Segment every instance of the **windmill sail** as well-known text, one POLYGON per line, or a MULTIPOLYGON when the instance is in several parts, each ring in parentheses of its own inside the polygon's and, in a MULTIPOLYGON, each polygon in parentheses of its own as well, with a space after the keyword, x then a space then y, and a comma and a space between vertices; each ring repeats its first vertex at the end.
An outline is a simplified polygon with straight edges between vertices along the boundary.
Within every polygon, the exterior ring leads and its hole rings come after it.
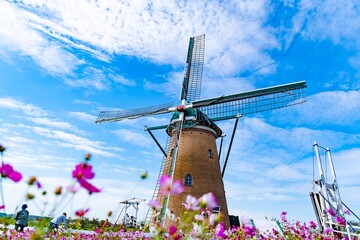
POLYGON ((95 123, 109 122, 113 122, 120 121, 126 119, 133 119, 145 116, 159 114, 166 113, 170 111, 169 108, 173 106, 173 103, 165 103, 159 105, 151 106, 140 108, 128 110, 110 111, 101 111, 95 123))
POLYGON ((305 101, 306 89, 306 82, 304 81, 294 83, 267 88, 231 95, 191 102, 193 108, 198 108, 209 117, 212 121, 216 121, 235 118, 239 113, 243 115, 265 111, 289 106, 302 103, 305 101))
POLYGON ((194 37, 190 37, 189 46, 188 50, 185 74, 183 81, 182 87, 181 98, 180 100, 190 101, 199 100, 200 96, 202 81, 203 70, 205 49, 205 34, 194 37))

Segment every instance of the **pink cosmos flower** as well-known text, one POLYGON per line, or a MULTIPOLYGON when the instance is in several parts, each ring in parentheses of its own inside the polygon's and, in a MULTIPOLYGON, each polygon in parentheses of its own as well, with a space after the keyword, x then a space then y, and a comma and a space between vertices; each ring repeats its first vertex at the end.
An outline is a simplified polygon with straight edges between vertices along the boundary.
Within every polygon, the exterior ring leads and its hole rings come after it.
POLYGON ((330 209, 327 209, 327 212, 332 216, 336 216, 336 214, 332 208, 328 208, 330 209))
POLYGON ((82 187, 89 191, 90 195, 92 193, 96 193, 101 191, 100 189, 94 186, 88 182, 83 178, 79 178, 81 179, 78 179, 78 181, 82 187))
POLYGON ((185 187, 184 186, 180 180, 178 180, 174 181, 171 185, 171 177, 167 175, 163 175, 160 180, 161 191, 161 195, 164 196, 168 195, 169 193, 173 195, 177 195, 185 191, 185 187))
POLYGON ((224 224, 225 223, 221 222, 216 226, 215 231, 215 236, 226 239, 227 237, 224 224))
POLYGON ((163 175, 160 179, 160 186, 162 189, 161 188, 162 193, 165 193, 161 195, 165 196, 170 192, 171 188, 171 177, 167 175, 163 175))
POLYGON ((148 206, 154 209, 159 210, 162 208, 161 204, 158 200, 154 199, 153 199, 148 202, 148 206))
POLYGON ((332 234, 333 233, 333 229, 331 228, 325 228, 324 230, 324 234, 332 234))
POLYGON ((206 206, 209 210, 213 210, 216 207, 218 207, 218 204, 217 204, 215 195, 213 193, 209 192, 210 193, 204 194, 199 200, 201 208, 206 206))
POLYGON ((350 215, 351 215, 350 210, 349 209, 345 209, 344 212, 345 214, 350 215))
POLYGON ((199 202, 195 197, 191 195, 187 195, 185 203, 182 203, 183 206, 188 210, 198 210, 200 209, 199 202))
POLYGON ((67 187, 67 191, 72 193, 76 193, 79 189, 80 188, 73 186, 75 185, 71 185, 67 187))
POLYGON ((199 224, 193 223, 192 222, 193 226, 193 227, 190 233, 191 238, 192 237, 196 237, 202 235, 203 231, 201 227, 202 226, 197 225, 199 224))
POLYGON ((245 215, 243 216, 242 216, 240 220, 241 220, 241 224, 244 226, 251 226, 251 222, 249 218, 245 215))
POLYGON ((15 171, 14 170, 12 166, 8 164, 5 164, 3 163, 0 168, 0 173, 4 178, 7 177, 14 181, 14 182, 18 182, 22 179, 22 175, 19 172, 15 171))
POLYGON ((169 234, 170 236, 174 235, 177 231, 177 227, 172 225, 169 227, 169 234))
POLYGON ((204 215, 200 214, 196 214, 194 217, 195 220, 200 221, 204 221, 204 215))
POLYGON ((285 222, 287 222, 286 216, 287 212, 282 212, 280 216, 282 221, 285 222))
POLYGON ((5 205, 1 205, 0 207, 0 211, 2 209, 5 209, 5 205))
POLYGON ((346 225, 346 220, 344 218, 337 216, 336 219, 337 222, 342 225, 346 225))
POLYGON ((316 229, 316 225, 315 222, 311 221, 309 222, 310 228, 316 229))
POLYGON ((75 215, 81 217, 82 217, 91 209, 87 208, 89 209, 83 209, 85 210, 81 209, 75 212, 75 215))
POLYGON ((219 223, 220 219, 220 215, 215 213, 214 213, 210 215, 209 220, 210 225, 214 225, 219 223))
POLYGON ((177 181, 173 182, 171 189, 171 194, 176 195, 183 193, 185 191, 185 187, 182 182, 181 180, 175 180, 177 181))
POLYGON ((90 179, 94 178, 95 174, 96 173, 92 172, 92 166, 86 163, 81 163, 75 166, 75 170, 73 170, 72 174, 73 178, 81 179, 83 178, 90 179))
POLYGON ((244 228, 245 234, 250 236, 253 237, 256 235, 256 228, 253 226, 244 226, 244 228))

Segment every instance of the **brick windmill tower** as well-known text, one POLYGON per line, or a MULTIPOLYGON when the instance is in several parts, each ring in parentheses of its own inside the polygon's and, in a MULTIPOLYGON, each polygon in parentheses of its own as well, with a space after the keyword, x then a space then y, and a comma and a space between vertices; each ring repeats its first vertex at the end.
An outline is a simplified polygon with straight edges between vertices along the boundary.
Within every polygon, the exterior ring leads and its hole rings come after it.
MULTIPOLYGON (((169 210, 177 216, 181 216, 184 209, 182 204, 188 194, 198 197, 209 192, 214 194, 219 205, 214 211, 219 212, 223 215, 225 224, 229 227, 229 218, 224 187, 223 178, 228 158, 239 118, 243 115, 285 107, 305 102, 305 94, 306 85, 304 81, 282 85, 235 94, 200 100, 205 47, 205 34, 190 38, 184 78, 180 97, 181 103, 177 106, 172 103, 163 104, 155 106, 119 111, 101 111, 95 123, 120 121, 124 119, 132 119, 145 116, 173 112, 169 125, 149 128, 145 127, 164 155, 154 193, 152 198, 160 200, 163 206, 158 216, 161 221, 166 221, 166 210, 169 210), (169 175, 173 179, 182 179, 186 189, 184 193, 176 196, 161 196, 159 192, 160 188, 159 181, 162 175, 169 175), (220 156, 222 141, 222 131, 214 122, 235 119, 234 128, 225 162, 221 171, 220 156), (161 146, 151 131, 165 128, 168 136, 165 149, 161 146), (216 142, 217 138, 221 138, 220 149, 218 153, 216 142)), ((147 216, 147 222, 155 216, 150 207, 147 216)))

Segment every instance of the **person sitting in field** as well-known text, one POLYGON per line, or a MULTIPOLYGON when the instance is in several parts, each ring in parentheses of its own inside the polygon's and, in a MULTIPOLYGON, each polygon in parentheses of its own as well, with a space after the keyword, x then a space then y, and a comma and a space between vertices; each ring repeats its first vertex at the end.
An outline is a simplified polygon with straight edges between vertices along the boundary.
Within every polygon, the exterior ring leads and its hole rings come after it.
POLYGON ((50 222, 49 228, 52 230, 56 230, 57 231, 61 223, 66 229, 67 225, 67 221, 66 216, 67 216, 66 212, 63 212, 62 215, 58 216, 59 217, 54 217, 50 222))
POLYGON ((20 232, 22 232, 24 228, 24 227, 28 226, 28 222, 29 212, 25 209, 28 207, 27 204, 23 204, 21 208, 23 209, 19 211, 18 211, 15 217, 16 222, 15 223, 15 229, 20 232))

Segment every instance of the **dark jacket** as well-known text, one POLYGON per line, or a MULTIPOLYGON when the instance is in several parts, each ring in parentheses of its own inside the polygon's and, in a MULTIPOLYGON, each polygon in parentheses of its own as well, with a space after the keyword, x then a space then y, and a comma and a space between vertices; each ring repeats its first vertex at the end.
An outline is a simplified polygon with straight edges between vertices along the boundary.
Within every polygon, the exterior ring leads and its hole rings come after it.
POLYGON ((16 224, 26 226, 28 226, 28 222, 29 212, 25 209, 21 209, 23 210, 18 211, 15 218, 16 222, 16 224))

